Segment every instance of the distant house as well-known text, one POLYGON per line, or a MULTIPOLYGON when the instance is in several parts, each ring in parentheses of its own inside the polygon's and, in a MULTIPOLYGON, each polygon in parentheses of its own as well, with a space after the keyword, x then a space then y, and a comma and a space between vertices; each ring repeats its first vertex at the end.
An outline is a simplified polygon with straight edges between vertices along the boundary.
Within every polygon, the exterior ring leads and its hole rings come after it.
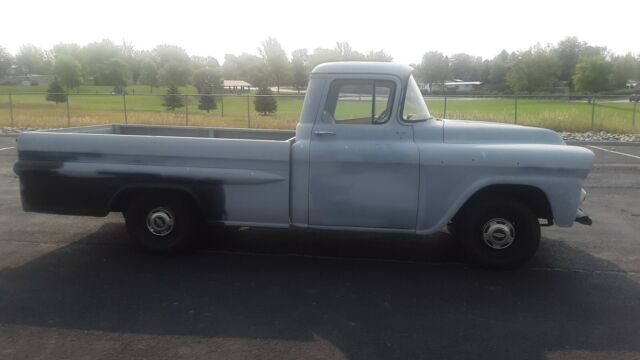
POLYGON ((49 84, 50 80, 50 75, 41 75, 34 74, 30 75, 22 75, 14 76, 12 80, 15 84, 25 86, 45 85, 45 86, 49 84))
MULTIPOLYGON (((477 90, 483 82, 476 81, 472 81, 452 80, 444 83, 444 89, 448 92, 465 92, 477 90)), ((430 88, 428 84, 423 84, 419 85, 422 91, 426 93, 433 92, 443 92, 443 83, 433 83, 430 88)))
POLYGON ((477 89, 482 83, 483 82, 475 81, 454 81, 452 82, 447 82, 445 83, 445 87, 447 91, 460 92, 472 91, 477 89))
POLYGON ((245 81, 241 80, 224 80, 223 83, 223 88, 228 91, 233 92, 242 92, 249 91, 252 85, 245 81))

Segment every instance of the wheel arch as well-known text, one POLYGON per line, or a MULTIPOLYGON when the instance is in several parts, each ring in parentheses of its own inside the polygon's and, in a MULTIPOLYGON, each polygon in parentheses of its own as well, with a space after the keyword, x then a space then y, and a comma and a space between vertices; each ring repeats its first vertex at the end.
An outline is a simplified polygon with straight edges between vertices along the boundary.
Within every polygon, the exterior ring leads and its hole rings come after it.
POLYGON ((475 203, 481 201, 485 201, 501 197, 506 197, 518 200, 530 208, 538 218, 547 220, 548 225, 552 225, 554 217, 551 205, 545 192, 536 186, 519 184, 495 184, 488 185, 478 190, 465 201, 452 218, 451 221, 455 222, 468 211, 470 211, 475 203))
POLYGON ((129 184, 120 188, 114 193, 109 202, 108 207, 109 211, 124 212, 134 198, 141 195, 149 193, 155 193, 162 192, 166 193, 179 194, 190 200, 196 207, 199 213, 203 215, 204 207, 195 192, 186 186, 174 184, 129 184))

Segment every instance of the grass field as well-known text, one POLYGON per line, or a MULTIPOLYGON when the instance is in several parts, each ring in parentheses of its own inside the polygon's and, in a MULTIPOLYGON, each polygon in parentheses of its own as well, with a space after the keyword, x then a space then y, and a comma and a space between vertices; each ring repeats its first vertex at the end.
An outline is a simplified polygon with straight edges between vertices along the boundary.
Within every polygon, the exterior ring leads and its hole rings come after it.
MULTIPOLYGON (((253 97, 248 100, 246 96, 225 96, 223 100, 217 99, 218 108, 208 113, 197 109, 198 96, 185 96, 188 103, 188 120, 186 107, 173 112, 167 111, 162 107, 162 97, 156 95, 165 93, 165 88, 154 88, 152 96, 147 86, 128 87, 129 94, 126 98, 126 119, 127 123, 192 125, 203 126, 268 128, 293 129, 298 119, 303 101, 303 96, 278 96, 278 111, 275 115, 263 116, 254 112, 253 97)), ((0 126, 34 127, 41 128, 70 126, 125 122, 123 97, 110 95, 111 87, 84 86, 78 89, 79 95, 71 94, 69 98, 69 121, 67 117, 67 103, 56 104, 46 101, 43 87, 12 87, 2 86, 0 90, 0 126), (12 97, 13 121, 9 104, 9 93, 13 93, 12 97)), ((594 108, 585 101, 569 101, 565 99, 518 98, 517 124, 545 127, 560 131, 591 131, 591 115, 594 110, 594 130, 629 133, 640 131, 640 124, 633 127, 634 105, 621 98, 598 99, 594 108)), ((511 98, 449 98, 447 102, 447 118, 493 121, 515 123, 515 100, 511 98)), ((434 116, 444 116, 444 98, 427 98, 427 105, 434 116)), ((181 94, 193 94, 197 91, 192 87, 181 88, 181 94)), ((636 110, 636 123, 640 123, 640 108, 636 110)))

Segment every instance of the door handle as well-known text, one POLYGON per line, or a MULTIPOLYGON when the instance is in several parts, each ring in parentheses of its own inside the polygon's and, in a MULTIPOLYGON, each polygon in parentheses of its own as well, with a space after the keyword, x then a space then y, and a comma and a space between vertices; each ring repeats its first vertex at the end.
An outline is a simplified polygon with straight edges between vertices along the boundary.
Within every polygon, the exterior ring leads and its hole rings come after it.
POLYGON ((313 131, 314 135, 319 136, 332 135, 336 135, 336 133, 335 132, 327 131, 313 131))

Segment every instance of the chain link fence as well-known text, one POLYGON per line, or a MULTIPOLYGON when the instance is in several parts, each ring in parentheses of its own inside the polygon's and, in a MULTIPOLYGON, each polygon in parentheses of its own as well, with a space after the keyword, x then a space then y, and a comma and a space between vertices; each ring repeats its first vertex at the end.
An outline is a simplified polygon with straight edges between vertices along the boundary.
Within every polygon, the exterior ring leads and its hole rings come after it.
MULTIPOLYGON (((45 93, 0 94, 0 126, 26 128, 50 128, 115 123, 255 128, 294 129, 301 112, 304 95, 272 95, 278 105, 275 113, 263 113, 256 111, 255 99, 261 95, 215 94, 212 109, 202 110, 199 94, 187 94, 173 95, 181 98, 182 106, 168 111, 164 105, 167 94, 125 94, 121 95, 103 94, 65 94, 68 101, 57 103, 47 101, 45 93)), ((630 100, 629 96, 613 95, 520 95, 498 96, 458 95, 425 96, 426 103, 434 117, 490 121, 545 127, 560 131, 602 131, 628 133, 638 132, 638 103, 630 100)))
POLYGON ((426 101, 432 114, 438 117, 460 119, 493 121, 550 128, 559 131, 602 131, 629 133, 637 132, 636 123, 638 119, 638 102, 627 95, 519 95, 497 96, 459 95, 444 95, 433 97, 425 97, 426 101))

